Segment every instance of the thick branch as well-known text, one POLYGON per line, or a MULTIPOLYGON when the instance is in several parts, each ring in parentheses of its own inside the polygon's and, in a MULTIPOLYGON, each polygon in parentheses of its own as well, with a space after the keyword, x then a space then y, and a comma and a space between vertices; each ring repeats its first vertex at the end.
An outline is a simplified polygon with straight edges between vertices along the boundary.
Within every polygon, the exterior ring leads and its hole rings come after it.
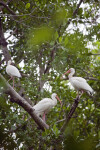
POLYGON ((64 132, 68 124, 74 113, 78 105, 80 99, 79 98, 78 96, 74 101, 74 102, 69 113, 68 114, 68 115, 61 129, 61 132, 64 132))
POLYGON ((51 64, 54 59, 55 54, 56 50, 56 48, 55 46, 51 52, 50 57, 49 55, 49 60, 47 64, 47 66, 44 72, 44 74, 48 73, 50 68, 51 68, 51 64))
POLYGON ((18 82, 17 85, 18 87, 19 85, 20 89, 18 93, 21 97, 23 97, 32 107, 33 105, 33 104, 31 100, 32 99, 29 99, 27 95, 24 94, 25 92, 24 88, 22 87, 20 82, 18 82))
POLYGON ((5 37, 4 36, 2 25, 1 18, 0 16, 0 44, 2 47, 4 57, 6 61, 6 62, 11 59, 11 57, 8 50, 7 46, 8 42, 7 44, 5 37))
POLYGON ((32 106, 23 98, 8 84, 4 77, 0 74, 0 78, 4 83, 4 87, 7 87, 5 89, 5 93, 10 95, 13 100, 13 102, 17 103, 19 105, 25 109, 30 115, 41 129, 44 131, 44 127, 45 129, 49 129, 49 127, 41 118, 36 115, 32 106))

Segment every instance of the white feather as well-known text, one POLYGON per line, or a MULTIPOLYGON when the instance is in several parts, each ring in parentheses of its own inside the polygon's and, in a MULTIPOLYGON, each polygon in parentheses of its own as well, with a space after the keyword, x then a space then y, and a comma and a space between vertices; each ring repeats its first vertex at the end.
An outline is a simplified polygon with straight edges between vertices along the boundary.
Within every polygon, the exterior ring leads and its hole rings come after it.
POLYGON ((94 91, 87 82, 84 78, 80 77, 73 77, 74 73, 75 73, 75 69, 74 68, 70 68, 66 73, 63 74, 71 73, 68 75, 69 79, 69 80, 72 86, 78 91, 84 91, 88 93, 89 94, 93 94, 94 92, 94 91))
POLYGON ((20 79, 21 75, 19 71, 15 66, 11 65, 11 61, 8 61, 8 66, 7 64, 6 70, 7 74, 11 76, 11 77, 16 76, 14 77, 19 77, 20 79))
POLYGON ((32 107, 35 109, 35 113, 39 116, 41 115, 41 117, 44 113, 45 111, 46 115, 57 103, 57 99, 56 98, 57 94, 55 93, 52 94, 52 99, 48 98, 45 98, 40 101, 34 106, 32 107))
POLYGON ((84 78, 78 77, 71 77, 69 80, 72 85, 75 89, 79 91, 84 90, 82 91, 93 93, 93 90, 90 86, 86 81, 84 78))

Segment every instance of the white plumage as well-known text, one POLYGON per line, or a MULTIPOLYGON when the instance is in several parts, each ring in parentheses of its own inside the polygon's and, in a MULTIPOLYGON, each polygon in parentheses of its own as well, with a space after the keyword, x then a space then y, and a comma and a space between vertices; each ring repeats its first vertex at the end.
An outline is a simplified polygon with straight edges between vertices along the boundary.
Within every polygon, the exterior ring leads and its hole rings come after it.
POLYGON ((53 93, 51 96, 51 98, 45 98, 40 101, 34 106, 32 107, 35 109, 35 113, 39 116, 42 116, 42 118, 45 122, 45 114, 47 114, 57 103, 57 98, 60 102, 61 103, 60 99, 59 98, 56 93, 53 93))
POLYGON ((21 75, 19 71, 15 66, 14 66, 10 64, 12 63, 10 59, 7 64, 6 70, 7 74, 11 76, 11 78, 9 80, 13 79, 13 89, 14 87, 14 77, 19 77, 20 79, 21 75))
POLYGON ((91 95, 95 92, 93 90, 84 78, 80 77, 73 77, 74 73, 75 73, 75 69, 74 68, 70 68, 67 72, 64 73, 64 75, 68 73, 70 73, 68 76, 69 80, 72 85, 78 92, 78 97, 79 95, 79 91, 80 91, 82 92, 81 96, 83 93, 83 92, 87 92, 90 96, 91 95))

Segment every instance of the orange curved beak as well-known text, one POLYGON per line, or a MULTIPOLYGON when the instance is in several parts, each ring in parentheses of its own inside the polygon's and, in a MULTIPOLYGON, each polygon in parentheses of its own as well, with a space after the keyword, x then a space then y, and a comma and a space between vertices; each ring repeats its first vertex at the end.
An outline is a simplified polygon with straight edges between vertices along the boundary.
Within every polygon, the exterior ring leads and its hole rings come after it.
POLYGON ((70 70, 69 70, 63 74, 62 75, 61 79, 63 79, 63 75, 67 75, 65 74, 70 73, 70 70))
POLYGON ((62 107, 62 103, 59 97, 57 95, 56 97, 59 102, 60 102, 60 103, 62 107))
POLYGON ((68 71, 63 74, 66 75, 66 74, 71 72, 70 71, 69 69, 68 71))

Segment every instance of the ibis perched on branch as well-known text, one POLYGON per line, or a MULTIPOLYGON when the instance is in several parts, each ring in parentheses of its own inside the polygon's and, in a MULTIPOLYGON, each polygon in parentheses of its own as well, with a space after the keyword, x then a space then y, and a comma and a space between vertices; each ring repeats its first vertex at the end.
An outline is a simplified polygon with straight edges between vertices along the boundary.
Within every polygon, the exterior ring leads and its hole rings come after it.
POLYGON ((14 77, 16 77, 20 78, 21 76, 20 72, 19 71, 15 66, 14 66, 10 64, 12 63, 10 59, 7 64, 6 70, 7 74, 11 77, 8 81, 10 81, 12 78, 13 82, 13 89, 14 87, 14 77))
POLYGON ((45 116, 57 103, 57 101, 58 99, 61 105, 61 100, 59 98, 56 93, 53 93, 51 96, 51 98, 45 98, 40 101, 35 105, 33 107, 35 111, 36 114, 40 117, 41 116, 44 122, 45 120, 45 116))
POLYGON ((94 92, 94 91, 87 82, 84 78, 80 77, 73 77, 74 73, 75 73, 75 69, 74 68, 70 68, 69 70, 62 75, 61 79, 63 79, 63 75, 65 75, 69 73, 68 77, 71 84, 78 92, 78 95, 76 96, 79 96, 79 92, 81 92, 80 98, 84 92, 86 92, 90 95, 92 96, 94 92))

